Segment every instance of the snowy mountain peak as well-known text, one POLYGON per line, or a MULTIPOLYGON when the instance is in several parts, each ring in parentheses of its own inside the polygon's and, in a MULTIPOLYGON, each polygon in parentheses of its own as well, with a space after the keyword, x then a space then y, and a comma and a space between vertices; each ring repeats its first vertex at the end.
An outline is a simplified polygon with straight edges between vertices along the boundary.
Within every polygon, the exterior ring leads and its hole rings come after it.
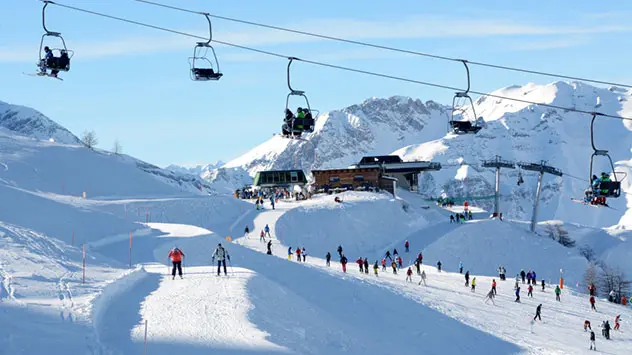
POLYGON ((51 120, 39 112, 31 108, 10 104, 0 101, 0 126, 10 131, 14 134, 40 140, 53 140, 60 143, 69 144, 80 144, 80 140, 65 128, 51 120))

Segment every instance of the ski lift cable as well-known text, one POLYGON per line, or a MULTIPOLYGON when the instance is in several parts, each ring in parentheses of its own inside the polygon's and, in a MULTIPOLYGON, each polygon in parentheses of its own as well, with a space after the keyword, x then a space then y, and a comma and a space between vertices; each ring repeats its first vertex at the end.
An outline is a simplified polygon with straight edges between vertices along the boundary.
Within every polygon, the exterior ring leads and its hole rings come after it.
MULTIPOLYGON (((402 77, 353 68, 301 58, 286 55, 264 50, 214 39, 213 42, 240 49, 285 59, 293 58, 295 60, 319 66, 367 75, 427 86, 460 92, 465 90, 460 88, 402 77)), ((86 13, 128 23, 171 33, 198 39, 207 40, 208 38, 168 28, 119 17, 55 2, 51 2, 51 4, 72 10, 86 13)), ((551 104, 537 102, 495 94, 487 93, 478 91, 470 90, 470 93, 485 97, 489 97, 545 107, 550 108, 591 115, 596 114, 593 111, 583 110, 551 104)), ((621 116, 602 113, 598 113, 600 116, 624 120, 628 120, 632 121, 632 118, 621 116)))
MULTIPOLYGON (((208 15, 211 17, 228 21, 281 31, 346 43, 402 53, 455 62, 467 62, 468 64, 502 70, 518 72, 558 78, 588 82, 599 84, 623 87, 632 89, 632 85, 574 76, 540 71, 481 62, 455 58, 445 56, 399 48, 382 45, 321 34, 293 29, 272 25, 251 21, 211 14, 208 15)), ((134 1, 147 4, 179 11, 193 13, 201 13, 199 12, 179 7, 146 0, 134 0, 134 1)))

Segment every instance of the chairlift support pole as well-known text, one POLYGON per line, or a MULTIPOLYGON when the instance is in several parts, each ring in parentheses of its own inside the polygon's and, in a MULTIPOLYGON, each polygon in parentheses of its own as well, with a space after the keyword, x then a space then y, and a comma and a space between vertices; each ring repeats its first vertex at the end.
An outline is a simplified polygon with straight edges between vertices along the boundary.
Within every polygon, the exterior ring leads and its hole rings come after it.
POLYGON ((484 160, 482 166, 488 168, 495 168, 495 198, 494 215, 499 217, 500 211, 500 174, 501 168, 515 169, 515 163, 508 161, 503 161, 500 156, 496 155, 494 160, 484 160))
POLYGON ((542 161, 538 164, 532 163, 517 163, 523 170, 535 171, 539 173, 534 204, 532 219, 530 227, 531 232, 535 232, 537 221, 539 209, 539 205, 542 185, 543 177, 545 173, 561 177, 564 174, 560 170, 551 166, 546 165, 546 161, 542 161))

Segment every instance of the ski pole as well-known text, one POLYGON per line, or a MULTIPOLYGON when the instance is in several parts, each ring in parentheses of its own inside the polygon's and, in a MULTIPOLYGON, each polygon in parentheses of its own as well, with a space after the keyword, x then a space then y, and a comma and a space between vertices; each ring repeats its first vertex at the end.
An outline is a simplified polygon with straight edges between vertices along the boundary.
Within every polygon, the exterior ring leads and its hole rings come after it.
POLYGON ((229 264, 231 271, 231 273, 234 277, 234 271, 232 265, 232 263, 230 259, 228 259, 229 264))

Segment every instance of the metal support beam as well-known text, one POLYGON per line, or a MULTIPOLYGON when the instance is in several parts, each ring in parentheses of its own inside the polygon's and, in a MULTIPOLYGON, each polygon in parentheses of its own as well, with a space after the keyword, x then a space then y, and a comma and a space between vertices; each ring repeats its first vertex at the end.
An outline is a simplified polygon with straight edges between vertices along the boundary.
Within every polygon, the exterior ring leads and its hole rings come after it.
POLYGON ((536 227, 539 208, 539 204, 541 192, 542 184, 544 173, 545 172, 541 171, 538 176, 538 180, 537 185, 533 211, 531 224, 530 227, 531 232, 535 232, 536 227))
POLYGON ((501 168, 515 169, 515 163, 508 161, 503 161, 500 156, 497 155, 494 160, 484 160, 482 166, 488 168, 496 168, 495 185, 495 194, 494 215, 499 217, 500 209, 500 172, 501 168))
POLYGON ((523 170, 534 171, 539 173, 536 193, 532 218, 530 229, 533 232, 535 232, 537 222, 539 207, 539 203, 543 179, 544 174, 546 173, 561 177, 564 174, 560 170, 554 167, 546 165, 546 161, 542 161, 538 164, 534 163, 517 163, 523 170))

